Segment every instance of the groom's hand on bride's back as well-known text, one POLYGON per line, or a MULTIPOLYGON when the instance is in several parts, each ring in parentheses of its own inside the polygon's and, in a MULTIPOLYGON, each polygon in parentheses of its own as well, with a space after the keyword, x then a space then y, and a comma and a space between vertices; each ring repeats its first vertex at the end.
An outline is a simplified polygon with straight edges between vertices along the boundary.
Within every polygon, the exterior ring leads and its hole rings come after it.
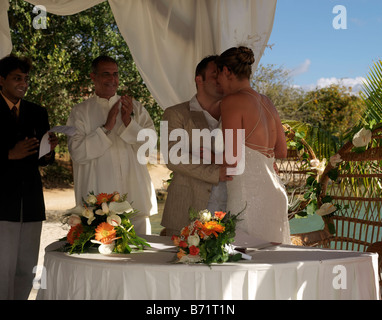
POLYGON ((227 175, 227 167, 225 166, 221 166, 220 169, 219 181, 229 181, 233 180, 233 177, 229 175, 227 175))

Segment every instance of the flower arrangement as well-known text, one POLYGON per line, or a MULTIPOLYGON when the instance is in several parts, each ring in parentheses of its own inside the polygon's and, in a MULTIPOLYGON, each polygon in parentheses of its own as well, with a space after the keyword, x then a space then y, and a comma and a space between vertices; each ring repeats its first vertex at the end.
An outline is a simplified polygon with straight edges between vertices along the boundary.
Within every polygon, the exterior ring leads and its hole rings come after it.
MULTIPOLYGON (((341 206, 337 204, 333 205, 332 202, 333 200, 331 196, 327 195, 321 198, 321 205, 318 209, 318 202, 321 192, 321 188, 320 179, 327 167, 327 161, 325 158, 321 161, 318 159, 313 159, 309 162, 310 168, 315 173, 308 173, 309 176, 306 182, 304 195, 299 197, 296 201, 303 201, 307 203, 304 209, 294 215, 297 218, 305 218, 309 215, 317 214, 327 221, 328 228, 331 235, 336 233, 335 227, 330 218, 334 215, 335 212, 341 209, 341 206)), ((328 172, 328 175, 331 180, 336 181, 338 177, 338 171, 335 167, 343 161, 338 153, 330 158, 329 162, 333 169, 328 172)))
POLYGON ((241 253, 233 254, 230 245, 234 242, 236 225, 240 214, 235 215, 223 212, 215 212, 213 216, 208 210, 204 210, 197 212, 191 209, 190 216, 192 222, 181 230, 180 236, 173 236, 172 241, 179 249, 176 258, 178 263, 196 263, 201 262, 209 265, 213 263, 223 263, 229 261, 237 261, 241 259, 241 253))
POLYGON ((136 212, 127 200, 127 194, 122 195, 117 192, 111 194, 101 193, 95 196, 94 192, 90 192, 85 201, 83 198, 83 206, 77 206, 66 215, 65 222, 71 227, 66 238, 67 243, 64 250, 70 253, 82 253, 87 249, 95 245, 99 245, 98 249, 100 253, 109 254, 113 252, 120 253, 129 253, 133 250, 132 245, 139 249, 143 249, 145 246, 149 246, 145 239, 138 237, 135 232, 130 219, 136 212))

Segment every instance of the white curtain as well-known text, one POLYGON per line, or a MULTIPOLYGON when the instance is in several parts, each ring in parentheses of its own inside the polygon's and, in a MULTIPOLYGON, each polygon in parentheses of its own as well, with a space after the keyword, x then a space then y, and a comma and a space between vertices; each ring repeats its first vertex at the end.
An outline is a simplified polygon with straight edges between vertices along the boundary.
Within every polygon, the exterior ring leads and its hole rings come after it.
MULTIPOLYGON (((277 0, 108 0, 119 29, 129 48, 140 73, 148 88, 158 103, 164 108, 190 99, 195 92, 194 73, 196 65, 203 57, 213 54, 219 54, 230 47, 242 44, 250 47, 254 50, 256 59, 255 69, 267 44, 272 30, 277 0)), ((74 14, 87 9, 104 1, 102 0, 26 0, 32 4, 45 6, 49 13, 64 15, 74 14)), ((0 28, 0 57, 10 53, 11 47, 8 20, 6 14, 8 6, 8 0, 0 0, 1 15, 0 28)))
POLYGON ((12 50, 12 42, 11 44, 9 25, 8 18, 9 0, 0 0, 0 58, 1 58, 9 54, 12 50))

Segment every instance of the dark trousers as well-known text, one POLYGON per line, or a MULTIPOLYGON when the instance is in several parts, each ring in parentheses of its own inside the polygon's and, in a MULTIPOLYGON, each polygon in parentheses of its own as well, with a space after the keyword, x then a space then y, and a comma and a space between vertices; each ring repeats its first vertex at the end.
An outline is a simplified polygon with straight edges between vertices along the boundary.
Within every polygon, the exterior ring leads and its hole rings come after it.
POLYGON ((35 276, 33 269, 37 266, 40 243, 40 239, 42 226, 42 222, 18 222, 0 221, 0 300, 27 300, 33 286, 33 280, 35 276))

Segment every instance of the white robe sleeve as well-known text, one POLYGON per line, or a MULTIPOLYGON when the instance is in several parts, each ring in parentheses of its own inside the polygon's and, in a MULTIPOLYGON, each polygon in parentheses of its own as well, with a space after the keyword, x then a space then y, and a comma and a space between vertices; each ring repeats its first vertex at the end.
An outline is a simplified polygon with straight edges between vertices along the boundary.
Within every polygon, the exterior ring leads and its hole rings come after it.
POLYGON ((67 122, 67 126, 72 126, 76 128, 76 133, 73 137, 68 137, 68 148, 72 158, 76 163, 83 164, 100 157, 112 146, 112 142, 99 126, 95 128, 91 128, 89 119, 86 119, 85 113, 82 113, 80 109, 74 108, 71 113, 67 122))
POLYGON ((154 124, 147 110, 137 101, 133 99, 133 110, 134 114, 132 118, 130 123, 126 128, 123 123, 118 131, 122 140, 128 144, 141 146, 144 142, 136 140, 140 130, 145 129, 150 129, 155 132, 154 124))

